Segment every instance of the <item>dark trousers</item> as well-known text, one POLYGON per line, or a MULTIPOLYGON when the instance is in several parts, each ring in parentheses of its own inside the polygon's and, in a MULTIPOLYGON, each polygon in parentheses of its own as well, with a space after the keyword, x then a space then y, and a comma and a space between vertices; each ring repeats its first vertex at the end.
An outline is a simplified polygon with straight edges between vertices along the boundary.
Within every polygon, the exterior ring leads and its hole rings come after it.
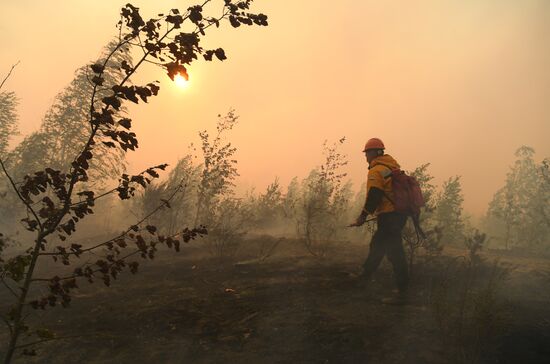
POLYGON ((394 274, 398 289, 402 292, 406 291, 409 283, 408 266, 402 241, 402 231, 407 219, 407 215, 394 212, 380 214, 377 219, 377 229, 373 236, 371 241, 369 254, 364 264, 364 276, 370 278, 380 264, 385 254, 393 266, 394 274))

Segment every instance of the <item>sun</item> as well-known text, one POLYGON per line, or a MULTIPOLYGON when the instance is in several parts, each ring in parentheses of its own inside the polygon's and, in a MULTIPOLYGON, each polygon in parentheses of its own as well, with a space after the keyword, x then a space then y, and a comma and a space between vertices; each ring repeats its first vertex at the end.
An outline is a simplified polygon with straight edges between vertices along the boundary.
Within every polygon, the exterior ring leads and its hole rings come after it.
POLYGON ((189 82, 187 79, 180 74, 176 74, 174 77, 174 81, 177 86, 181 88, 185 88, 188 86, 189 82))

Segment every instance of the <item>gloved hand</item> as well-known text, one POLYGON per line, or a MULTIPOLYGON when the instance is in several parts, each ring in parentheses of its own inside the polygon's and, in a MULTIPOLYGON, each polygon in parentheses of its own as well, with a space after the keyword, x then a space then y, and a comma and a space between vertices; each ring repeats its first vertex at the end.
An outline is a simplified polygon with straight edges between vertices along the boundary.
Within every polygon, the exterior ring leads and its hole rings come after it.
POLYGON ((350 224, 349 227, 357 227, 361 226, 366 222, 367 214, 362 213, 353 224, 350 224))

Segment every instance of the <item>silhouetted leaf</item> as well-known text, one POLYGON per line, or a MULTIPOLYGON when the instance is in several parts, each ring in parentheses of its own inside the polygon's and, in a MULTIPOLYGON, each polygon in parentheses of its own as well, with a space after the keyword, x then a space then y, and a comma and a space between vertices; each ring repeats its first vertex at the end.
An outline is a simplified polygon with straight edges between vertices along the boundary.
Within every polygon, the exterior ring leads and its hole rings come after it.
POLYGON ((104 70, 104 69, 103 65, 99 64, 94 64, 90 66, 93 71, 93 72, 98 73, 98 74, 103 72, 104 70))
POLYGON ((227 59, 225 52, 222 48, 219 48, 215 50, 215 54, 217 58, 221 61, 227 59))
POLYGON ((127 129, 130 129, 131 127, 131 119, 125 118, 124 118, 120 120, 119 121, 118 123, 122 126, 127 129))

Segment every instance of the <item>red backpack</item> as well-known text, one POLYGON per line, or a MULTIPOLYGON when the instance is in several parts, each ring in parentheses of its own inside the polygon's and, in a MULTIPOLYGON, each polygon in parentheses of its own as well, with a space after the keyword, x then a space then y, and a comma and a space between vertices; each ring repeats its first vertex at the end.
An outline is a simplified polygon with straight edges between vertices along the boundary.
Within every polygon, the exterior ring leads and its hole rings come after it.
POLYGON ((415 177, 407 175, 405 172, 399 169, 392 169, 390 174, 385 178, 392 178, 392 183, 393 199, 390 199, 386 194, 386 196, 392 203, 394 205, 395 211, 411 216, 417 233, 424 239, 425 235, 420 226, 419 221, 421 207, 425 207, 425 203, 420 186, 415 177))

